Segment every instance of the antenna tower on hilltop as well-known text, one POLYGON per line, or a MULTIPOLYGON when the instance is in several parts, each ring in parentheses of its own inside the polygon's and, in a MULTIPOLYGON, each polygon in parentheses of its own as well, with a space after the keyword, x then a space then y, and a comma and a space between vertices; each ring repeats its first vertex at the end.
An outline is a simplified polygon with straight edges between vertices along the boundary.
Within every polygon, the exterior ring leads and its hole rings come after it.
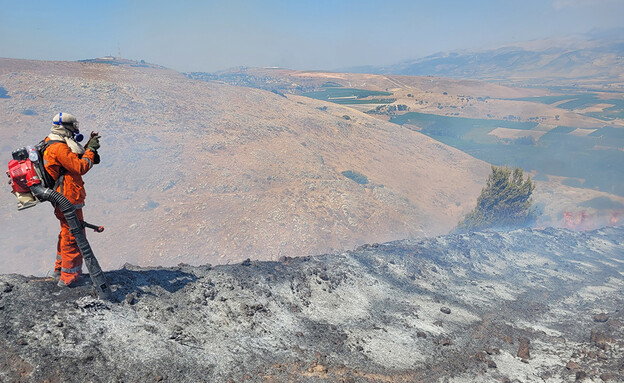
POLYGON ((118 53, 117 60, 121 60, 120 44, 118 42, 118 53))

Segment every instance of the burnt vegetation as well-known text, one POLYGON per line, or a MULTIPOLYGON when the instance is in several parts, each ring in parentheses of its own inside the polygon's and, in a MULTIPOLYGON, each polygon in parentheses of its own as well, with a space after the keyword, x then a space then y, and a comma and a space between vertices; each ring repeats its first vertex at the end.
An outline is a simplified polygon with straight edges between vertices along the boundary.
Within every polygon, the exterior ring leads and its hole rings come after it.
POLYGON ((474 381, 475 375, 488 382, 572 381, 582 375, 593 381, 623 381, 624 372, 621 362, 623 310, 622 263, 622 228, 610 227, 585 233, 554 229, 536 230, 526 229, 503 233, 475 233, 366 245, 340 254, 295 258, 285 257, 269 262, 247 260, 239 264, 143 268, 127 264, 122 269, 105 273, 113 291, 113 302, 94 299, 89 283, 59 291, 53 278, 24 277, 16 274, 0 275, 0 382, 81 381, 104 382, 225 382, 229 381, 318 382, 401 382, 474 381))

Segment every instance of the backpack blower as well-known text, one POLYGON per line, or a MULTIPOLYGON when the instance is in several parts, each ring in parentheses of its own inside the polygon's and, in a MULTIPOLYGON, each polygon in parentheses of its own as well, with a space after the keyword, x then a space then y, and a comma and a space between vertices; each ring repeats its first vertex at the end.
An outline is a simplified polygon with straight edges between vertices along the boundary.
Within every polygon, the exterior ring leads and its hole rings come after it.
POLYGON ((101 268, 92 250, 84 232, 84 226, 89 227, 99 232, 103 231, 103 227, 91 225, 80 221, 76 215, 76 208, 66 197, 54 190, 54 181, 45 168, 42 160, 44 151, 50 143, 42 141, 33 148, 29 146, 14 150, 12 154, 13 159, 8 164, 7 174, 10 179, 9 183, 12 187, 12 191, 18 200, 18 211, 37 205, 39 201, 48 201, 54 206, 61 210, 70 227, 70 231, 77 243, 98 296, 102 299, 111 300, 112 294, 101 268))

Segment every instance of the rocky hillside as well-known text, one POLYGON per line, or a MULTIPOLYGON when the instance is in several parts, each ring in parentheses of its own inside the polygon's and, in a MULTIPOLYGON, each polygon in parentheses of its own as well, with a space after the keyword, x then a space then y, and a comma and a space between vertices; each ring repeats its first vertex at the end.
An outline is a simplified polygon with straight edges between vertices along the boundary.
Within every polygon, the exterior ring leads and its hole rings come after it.
MULTIPOLYGON (((422 135, 342 106, 297 96, 286 97, 267 91, 192 80, 179 73, 161 68, 96 63, 46 62, 0 59, 0 84, 8 97, 0 99, 0 111, 4 117, 0 123, 0 155, 8 162, 12 150, 22 145, 38 143, 49 131, 51 118, 61 110, 77 115, 84 131, 96 130, 102 134, 102 163, 85 176, 87 195, 85 220, 107 227, 103 234, 89 236, 95 252, 104 268, 119 267, 125 262, 147 265, 163 265, 237 262, 247 258, 277 260, 281 255, 296 256, 341 251, 372 240, 380 242, 447 232, 472 207, 489 171, 489 165, 422 135)), ((52 267, 58 226, 49 206, 41 206, 22 212, 15 211, 15 198, 0 192, 0 217, 6 224, 0 234, 0 269, 4 272, 38 273, 42 275, 52 267)))
POLYGON ((106 274, 114 290, 115 303, 94 299, 88 284, 60 291, 50 279, 9 275, 0 275, 0 380, 13 382, 110 381, 176 382, 180 381, 425 382, 519 382, 624 381, 624 338, 622 333, 624 293, 624 228, 609 227, 586 234, 555 229, 481 233, 369 245, 337 255, 283 259, 271 262, 247 261, 237 265, 161 268, 141 268, 129 265, 106 274))

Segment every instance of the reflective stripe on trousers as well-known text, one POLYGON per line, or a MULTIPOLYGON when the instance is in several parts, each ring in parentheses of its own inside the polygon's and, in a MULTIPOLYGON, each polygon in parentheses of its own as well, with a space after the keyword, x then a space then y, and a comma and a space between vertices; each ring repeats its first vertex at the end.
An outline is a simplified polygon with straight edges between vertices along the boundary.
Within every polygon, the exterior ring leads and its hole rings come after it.
POLYGON ((73 274, 79 272, 77 271, 82 271, 82 265, 81 265, 70 269, 68 269, 61 267, 61 272, 67 273, 71 273, 73 274))
MULTIPOLYGON (((59 242, 57 248, 61 258, 60 262, 57 261, 56 269, 60 269, 61 273, 60 280, 64 282, 68 285, 77 280, 80 276, 82 268, 83 258, 76 241, 70 231, 69 225, 60 209, 56 208, 55 211, 55 215, 59 220, 61 228, 61 231, 59 235, 59 242)), ((83 216, 82 209, 76 209, 76 217, 81 221, 83 221, 83 216)))

